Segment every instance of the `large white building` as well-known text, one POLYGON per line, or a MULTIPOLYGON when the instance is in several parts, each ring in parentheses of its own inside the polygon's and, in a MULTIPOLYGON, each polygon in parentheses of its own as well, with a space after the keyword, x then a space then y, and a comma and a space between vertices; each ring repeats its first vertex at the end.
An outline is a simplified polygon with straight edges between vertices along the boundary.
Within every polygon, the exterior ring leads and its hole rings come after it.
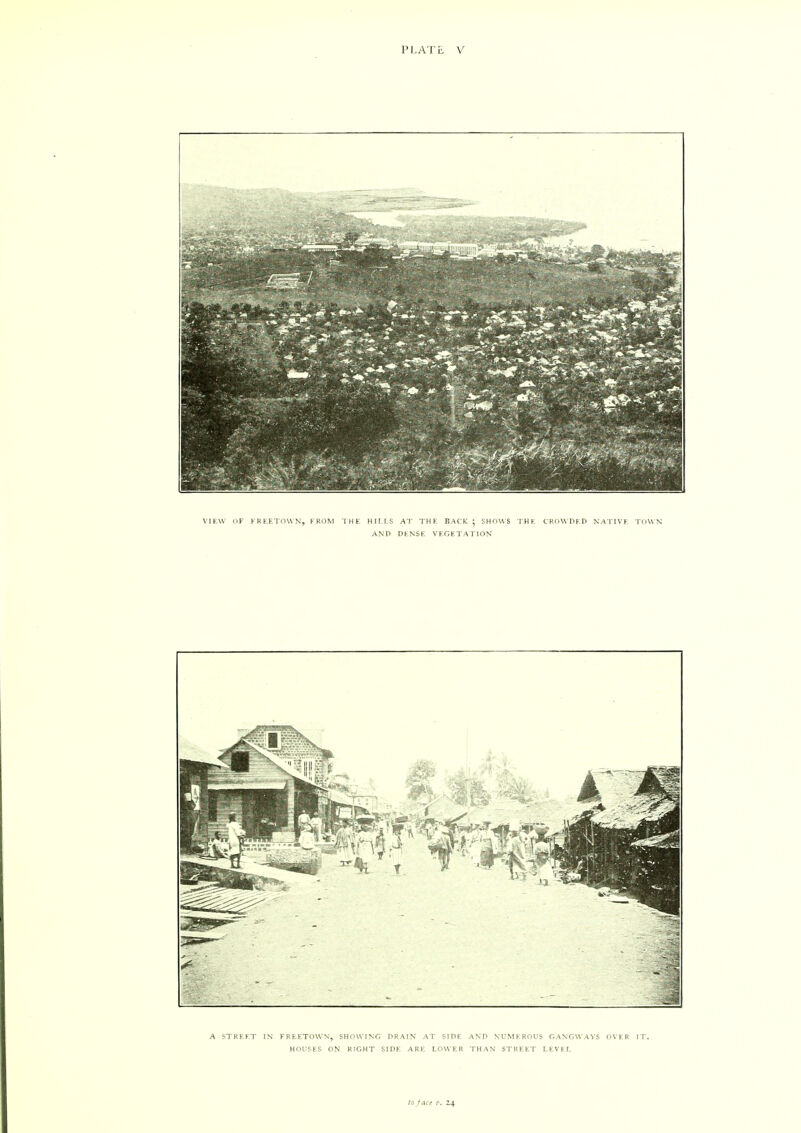
POLYGON ((465 258, 476 258, 479 252, 479 245, 474 243, 449 243, 446 248, 450 255, 465 258))

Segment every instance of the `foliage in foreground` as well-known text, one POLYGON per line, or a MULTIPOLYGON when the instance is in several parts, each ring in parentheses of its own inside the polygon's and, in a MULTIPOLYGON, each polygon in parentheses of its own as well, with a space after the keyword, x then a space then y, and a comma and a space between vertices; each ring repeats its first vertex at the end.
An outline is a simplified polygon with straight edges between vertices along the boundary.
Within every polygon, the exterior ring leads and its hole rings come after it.
POLYGON ((185 313, 182 355, 182 485, 186 490, 545 491, 673 491, 681 489, 681 399, 680 306, 668 295, 650 301, 634 300, 607 307, 401 312, 322 309, 267 315, 252 323, 248 312, 191 306, 185 313))

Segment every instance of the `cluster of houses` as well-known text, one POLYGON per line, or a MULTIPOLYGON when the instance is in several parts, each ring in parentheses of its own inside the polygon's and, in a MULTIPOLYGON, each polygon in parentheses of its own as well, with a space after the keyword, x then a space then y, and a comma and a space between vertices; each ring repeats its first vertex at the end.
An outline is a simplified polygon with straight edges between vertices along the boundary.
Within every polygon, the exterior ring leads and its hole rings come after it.
POLYGON ((330 786, 334 755, 289 724, 261 724, 249 729, 240 729, 237 740, 215 757, 179 736, 179 751, 182 853, 203 846, 216 831, 224 832, 230 814, 234 814, 246 831, 248 846, 295 841, 298 833, 299 815, 320 816, 323 833, 333 832, 342 821, 367 812, 382 818, 391 814, 389 801, 368 788, 354 787, 349 792, 330 786))
MULTIPOLYGON (((411 817, 423 827, 443 822, 458 829, 488 823, 504 840, 510 829, 528 826, 545 833, 564 869, 576 873, 589 885, 625 888, 646 902, 667 912, 678 912, 680 903, 681 772, 679 767, 652 765, 643 770, 596 768, 588 771, 574 803, 545 798, 525 804, 502 798, 484 807, 467 808, 444 794, 421 804, 411 817)), ((181 823, 180 846, 185 854, 204 845, 217 830, 223 831, 232 813, 246 830, 248 847, 296 842, 300 814, 319 815, 324 836, 333 833, 342 822, 368 812, 382 819, 393 816, 391 803, 371 789, 356 787, 346 790, 332 784, 333 754, 288 724, 263 724, 241 731, 236 740, 216 757, 180 737, 179 742, 181 823)))
POLYGON ((562 831, 555 838, 568 864, 579 871, 587 884, 626 887, 645 901, 667 912, 678 912, 680 903, 681 772, 679 767, 653 765, 643 771, 600 769, 588 770, 572 814, 565 817, 562 831))
POLYGON ((506 245, 440 241, 400 241, 396 242, 371 236, 364 236, 357 239, 352 246, 345 248, 334 243, 303 244, 300 251, 333 255, 346 251, 364 252, 368 249, 377 249, 394 253, 394 259, 437 257, 447 256, 454 259, 469 260, 496 258, 511 260, 523 260, 529 258, 529 249, 525 247, 514 248, 506 245))
POLYGON ((668 912, 678 913, 680 905, 681 768, 655 765, 643 770, 590 769, 574 803, 545 798, 526 804, 503 798, 481 807, 467 808, 442 795, 421 806, 416 816, 423 825, 446 823, 459 829, 488 823, 495 831, 503 848, 510 830, 526 827, 544 834, 552 844, 553 853, 566 872, 577 873, 587 885, 625 888, 647 903, 668 912))

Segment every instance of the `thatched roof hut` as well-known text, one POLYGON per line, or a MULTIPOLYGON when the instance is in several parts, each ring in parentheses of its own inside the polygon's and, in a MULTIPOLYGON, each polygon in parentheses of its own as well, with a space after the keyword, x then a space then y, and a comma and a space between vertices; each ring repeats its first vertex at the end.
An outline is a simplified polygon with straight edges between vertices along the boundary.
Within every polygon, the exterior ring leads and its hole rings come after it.
POLYGON ((588 772, 577 797, 577 801, 602 807, 607 810, 630 798, 639 788, 645 772, 641 770, 596 768, 588 772))
POLYGON ((594 816, 592 820, 598 827, 624 831, 638 831, 642 829, 650 833, 667 825, 678 825, 681 789, 680 768, 669 766, 650 766, 645 773, 635 794, 594 816))
POLYGON ((466 806, 457 803, 448 796, 443 794, 434 799, 423 807, 423 821, 431 819, 449 824, 455 822, 466 814, 468 809, 466 806))

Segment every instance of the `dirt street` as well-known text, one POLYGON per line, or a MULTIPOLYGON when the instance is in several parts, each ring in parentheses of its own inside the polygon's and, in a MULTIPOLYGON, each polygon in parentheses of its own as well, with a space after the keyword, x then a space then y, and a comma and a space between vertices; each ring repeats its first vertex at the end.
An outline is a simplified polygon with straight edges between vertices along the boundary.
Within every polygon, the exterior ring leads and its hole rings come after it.
POLYGON ((679 998, 679 920, 636 903, 614 905, 583 885, 540 885, 534 880, 512 882, 501 859, 487 872, 455 853, 447 873, 431 857, 422 838, 407 846, 400 877, 385 856, 366 876, 326 855, 318 878, 256 908, 243 921, 226 928, 226 939, 191 946, 192 963, 182 973, 182 1003, 189 1005, 311 1005, 444 1006, 492 1005, 593 1006, 677 1005, 679 998))

